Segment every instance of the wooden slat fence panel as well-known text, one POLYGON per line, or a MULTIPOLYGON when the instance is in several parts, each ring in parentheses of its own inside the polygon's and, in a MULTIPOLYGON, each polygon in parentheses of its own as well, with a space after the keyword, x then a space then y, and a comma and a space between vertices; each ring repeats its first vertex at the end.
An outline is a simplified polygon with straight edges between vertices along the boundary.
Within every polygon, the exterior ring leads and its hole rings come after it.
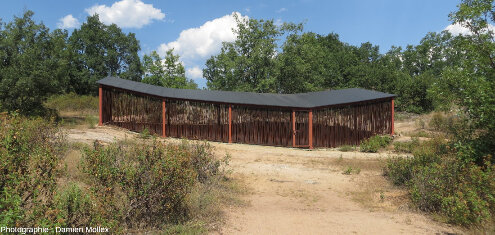
POLYGON ((161 112, 162 108, 161 104, 161 100, 153 97, 137 95, 133 93, 127 92, 120 90, 108 88, 103 88, 103 122, 108 124, 117 126, 138 132, 141 132, 146 129, 152 134, 162 135, 162 116, 161 112))
POLYGON ((358 104, 350 106, 346 106, 320 109, 314 111, 313 124, 313 131, 314 135, 313 140, 315 147, 337 147, 343 145, 358 145, 363 140, 377 134, 389 134, 391 130, 391 108, 390 101, 381 102, 358 104))
POLYGON ((228 142, 228 105, 216 104, 209 103, 177 100, 167 100, 166 109, 166 136, 172 137, 192 139, 206 140, 224 142, 228 142))
POLYGON ((291 119, 292 111, 290 110, 274 108, 263 108, 240 106, 232 106, 232 142, 239 143, 279 146, 292 146, 292 124, 291 119))

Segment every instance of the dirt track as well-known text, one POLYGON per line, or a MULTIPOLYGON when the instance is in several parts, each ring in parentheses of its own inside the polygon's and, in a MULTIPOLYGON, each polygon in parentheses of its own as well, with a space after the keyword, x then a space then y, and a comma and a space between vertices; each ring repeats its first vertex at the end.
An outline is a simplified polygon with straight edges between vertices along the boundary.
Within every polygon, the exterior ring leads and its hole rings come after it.
MULTIPOLYGON (((234 177, 246 182, 249 191, 245 196, 248 206, 226 208, 226 223, 219 233, 226 234, 399 234, 429 234, 462 233, 462 231, 444 224, 435 222, 426 216, 407 209, 408 197, 405 191, 391 186, 382 175, 383 159, 388 157, 388 153, 369 154, 354 152, 342 152, 335 150, 309 150, 236 144, 213 143, 219 156, 228 153, 232 156, 230 164, 234 173, 234 177), (349 168, 351 174, 343 174, 349 168)), ((68 138, 72 141, 91 143, 96 139, 107 143, 116 139, 132 138, 136 134, 116 128, 106 127, 100 127, 93 129, 68 129, 68 138)), ((171 138, 166 141, 177 141, 171 138)))

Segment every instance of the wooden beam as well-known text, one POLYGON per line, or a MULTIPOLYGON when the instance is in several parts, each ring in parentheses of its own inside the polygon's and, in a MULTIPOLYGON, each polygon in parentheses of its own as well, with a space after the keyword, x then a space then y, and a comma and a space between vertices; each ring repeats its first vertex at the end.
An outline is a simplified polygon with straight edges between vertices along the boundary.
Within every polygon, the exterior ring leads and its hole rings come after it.
POLYGON ((313 117, 313 113, 312 110, 310 110, 308 116, 309 114, 309 128, 308 126, 309 132, 308 131, 309 138, 309 149, 313 149, 313 119, 312 121, 313 117))
POLYGON ((102 85, 99 85, 99 124, 97 125, 102 126, 103 122, 103 117, 102 102, 103 96, 102 85))
POLYGON ((162 137, 166 137, 166 103, 165 99, 162 99, 162 137))
POLYGON ((295 110, 292 110, 292 146, 295 147, 296 147, 296 125, 295 114, 295 110))
POLYGON ((391 102, 391 135, 394 135, 394 99, 392 99, 391 102))
POLYGON ((228 143, 232 143, 232 105, 229 105, 228 117, 229 119, 229 134, 228 143))

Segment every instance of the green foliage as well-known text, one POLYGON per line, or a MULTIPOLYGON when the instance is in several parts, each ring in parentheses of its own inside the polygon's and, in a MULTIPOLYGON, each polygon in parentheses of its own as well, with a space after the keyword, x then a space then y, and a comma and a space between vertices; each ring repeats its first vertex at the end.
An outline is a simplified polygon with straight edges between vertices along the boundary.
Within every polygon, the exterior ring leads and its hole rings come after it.
POLYGON ((87 115, 86 114, 84 122, 85 120, 85 123, 89 126, 87 127, 91 129, 95 128, 98 122, 98 118, 94 116, 90 115, 87 115))
POLYGON ((220 54, 211 57, 206 63, 206 67, 203 71, 203 75, 207 81, 208 88, 215 90, 223 90, 265 92, 276 92, 277 63, 276 56, 278 47, 277 42, 278 38, 285 33, 294 33, 302 29, 302 25, 297 25, 285 23, 278 27, 273 20, 262 20, 239 18, 239 15, 234 14, 237 23, 236 38, 235 42, 227 42, 223 44, 220 54))
POLYGON ((53 218, 53 214, 50 214, 56 185, 56 177, 59 172, 57 167, 60 161, 61 156, 65 153, 67 146, 62 135, 58 134, 58 128, 51 123, 39 118, 35 119, 26 119, 15 114, 12 116, 0 116, 0 226, 34 226, 43 224, 53 218))
POLYGON ((495 212, 495 168, 491 163, 489 158, 485 158, 482 165, 478 165, 472 162, 465 162, 449 149, 444 140, 436 139, 419 144, 413 151, 414 157, 396 157, 388 160, 384 172, 394 184, 406 186, 410 191, 412 200, 418 208, 425 211, 438 213, 445 216, 446 220, 452 223, 464 225, 481 224, 490 220, 495 212))
POLYGON ((420 143, 419 138, 415 137, 414 137, 410 140, 412 141, 399 142, 395 142, 393 143, 394 147, 394 150, 397 152, 408 153, 412 153, 416 146, 417 147, 420 143))
POLYGON ((447 120, 445 116, 441 113, 439 112, 435 112, 432 116, 429 122, 428 126, 434 130, 439 131, 443 131, 447 130, 448 126, 447 120))
POLYGON ((97 95, 98 87, 96 81, 108 76, 118 76, 125 79, 140 81, 143 73, 138 53, 140 49, 139 41, 135 37, 134 33, 125 34, 117 25, 113 24, 107 26, 99 20, 99 15, 87 16, 87 21, 81 25, 80 29, 75 29, 72 33, 67 42, 67 47, 70 54, 71 68, 68 83, 68 87, 66 91, 72 91, 78 94, 88 94, 97 95))
POLYGON ((166 53, 164 60, 162 60, 157 52, 153 51, 148 55, 143 55, 143 62, 144 70, 145 74, 142 82, 154 85, 172 88, 193 89, 197 89, 197 84, 192 80, 186 78, 185 73, 185 69, 179 59, 179 56, 173 54, 173 49, 169 49, 166 53))
POLYGON ((392 140, 393 139, 389 136, 377 136, 379 135, 371 137, 370 138, 362 141, 360 145, 360 151, 363 152, 370 152, 375 153, 381 148, 383 148, 389 145, 392 140))
POLYGON ((344 152, 354 151, 356 148, 356 146, 346 145, 342 145, 344 146, 340 146, 338 150, 344 152))
POLYGON ((68 33, 58 30, 52 32, 42 23, 38 24, 32 19, 34 14, 32 11, 26 11, 22 17, 14 17, 13 21, 6 24, 0 21, 0 110, 12 112, 17 110, 20 113, 26 115, 44 115, 46 111, 41 104, 49 95, 57 93, 65 88, 65 79, 67 75, 68 67, 66 57, 65 59, 61 52, 65 47, 65 40, 68 33))
POLYGON ((150 132, 148 128, 146 128, 141 132, 139 134, 139 138, 145 139, 149 139, 151 136, 150 132))
POLYGON ((341 173, 345 175, 350 175, 354 172, 356 174, 360 174, 361 170, 360 168, 354 168, 350 166, 347 166, 343 172, 341 173))
POLYGON ((208 144, 192 145, 186 142, 180 145, 167 145, 153 140, 152 144, 148 142, 138 142, 116 143, 105 147, 97 145, 92 149, 85 149, 80 167, 89 177, 91 189, 105 206, 106 210, 102 217, 113 220, 128 228, 137 228, 144 224, 149 227, 160 227, 167 223, 183 222, 190 217, 187 199, 196 183, 207 184, 215 176, 223 174, 219 169, 222 165, 220 161, 215 159, 208 144))
POLYGON ((343 174, 347 175, 351 175, 353 170, 352 167, 350 167, 350 166, 346 168, 343 172, 343 174))
POLYGON ((45 107, 56 110, 59 112, 68 112, 75 111, 79 112, 98 113, 98 97, 87 95, 78 95, 72 92, 66 94, 62 94, 50 96, 44 104, 45 107))
POLYGON ((481 165, 483 157, 495 154, 495 59, 492 53, 495 49, 495 36, 490 29, 489 25, 494 24, 495 4, 493 1, 477 0, 467 0, 461 2, 457 11, 450 14, 451 21, 465 27, 470 30, 473 34, 460 36, 458 46, 463 52, 464 59, 461 64, 447 68, 443 71, 441 78, 432 87, 429 92, 438 101, 438 105, 446 110, 453 106, 459 107, 457 115, 460 120, 456 123, 448 125, 457 127, 450 128, 453 133, 453 141, 459 156, 466 161, 473 161, 481 165))
POLYGON ((56 219, 58 226, 65 227, 70 227, 74 228, 90 226, 104 226, 106 225, 111 226, 110 224, 106 224, 105 221, 101 221, 98 213, 99 211, 94 201, 89 194, 83 191, 80 187, 73 183, 71 183, 54 196, 54 207, 57 214, 56 219))

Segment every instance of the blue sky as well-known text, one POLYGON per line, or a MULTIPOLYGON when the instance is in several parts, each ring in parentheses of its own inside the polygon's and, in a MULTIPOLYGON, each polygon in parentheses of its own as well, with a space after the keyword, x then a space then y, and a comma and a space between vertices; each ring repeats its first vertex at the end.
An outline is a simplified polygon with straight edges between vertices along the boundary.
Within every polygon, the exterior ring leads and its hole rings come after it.
POLYGON ((366 1, 362 0, 330 1, 303 0, 287 1, 247 1, 243 0, 233 1, 165 1, 139 0, 87 1, 54 0, 36 1, 18 0, 14 1, 3 1, 0 10, 0 18, 5 22, 10 21, 14 15, 21 15, 26 8, 35 12, 35 19, 54 29, 58 27, 66 28, 70 31, 85 21, 88 14, 97 12, 105 23, 116 23, 126 32, 134 32, 141 45, 141 54, 156 50, 163 54, 165 50, 172 47, 181 55, 187 70, 188 77, 194 78, 202 87, 206 82, 201 77, 201 71, 207 58, 217 53, 220 47, 221 41, 233 40, 234 36, 230 29, 233 25, 232 13, 236 12, 244 17, 292 22, 305 22, 305 30, 321 34, 338 33, 342 41, 355 45, 368 41, 379 46, 382 52, 386 52, 392 45, 404 47, 409 44, 417 45, 427 32, 440 32, 450 25, 448 14, 455 10, 459 0, 384 0, 366 1))

